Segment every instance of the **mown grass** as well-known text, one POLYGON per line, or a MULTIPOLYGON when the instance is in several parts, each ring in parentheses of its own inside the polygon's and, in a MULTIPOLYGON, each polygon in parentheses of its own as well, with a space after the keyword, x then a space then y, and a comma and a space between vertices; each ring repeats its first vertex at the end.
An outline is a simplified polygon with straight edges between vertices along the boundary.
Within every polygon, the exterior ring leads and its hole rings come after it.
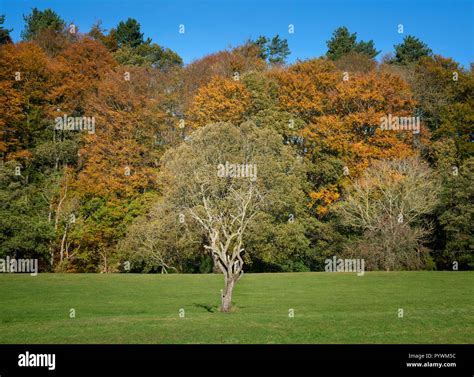
POLYGON ((235 311, 227 314, 218 311, 219 298, 224 278, 217 274, 198 275, 94 274, 40 274, 35 277, 24 274, 0 274, 0 343, 472 343, 474 339, 474 272, 370 272, 360 277, 354 274, 336 273, 308 273, 246 274, 237 285, 234 294, 235 311), (70 318, 70 309, 75 309, 75 318, 70 318), (289 318, 289 308, 294 310, 294 318, 289 318), (185 318, 179 316, 179 309, 184 309, 185 318), (403 319, 398 316, 398 309, 403 309, 403 319))

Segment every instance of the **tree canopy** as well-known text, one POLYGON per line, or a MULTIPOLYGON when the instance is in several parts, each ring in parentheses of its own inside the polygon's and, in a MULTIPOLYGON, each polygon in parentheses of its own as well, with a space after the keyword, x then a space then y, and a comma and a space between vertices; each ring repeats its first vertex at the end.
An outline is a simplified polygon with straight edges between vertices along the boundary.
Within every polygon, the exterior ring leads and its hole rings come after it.
POLYGON ((36 37, 41 32, 45 30, 49 30, 57 32, 62 32, 66 25, 65 21, 61 19, 59 15, 51 9, 46 9, 42 11, 36 8, 33 8, 31 14, 23 16, 25 23, 25 28, 22 33, 22 38, 25 40, 30 40, 36 37))
POLYGON ((447 269, 456 261, 461 269, 472 269, 473 237, 469 227, 472 208, 473 100, 474 87, 473 70, 467 70, 451 58, 437 55, 415 37, 407 36, 402 44, 395 46, 395 60, 375 61, 377 53, 373 41, 361 41, 345 27, 337 29, 328 43, 328 54, 288 64, 288 41, 280 36, 258 38, 205 56, 186 65, 177 53, 146 38, 137 20, 129 18, 107 31, 97 22, 88 33, 65 31, 66 22, 53 11, 33 9, 26 18, 22 42, 9 41, 9 30, 0 30, 0 135, 0 257, 11 255, 39 258, 41 271, 112 272, 222 272, 227 278, 222 306, 229 308, 232 288, 242 271, 322 271, 326 258, 341 254, 366 258, 368 269, 447 269), (225 247, 228 234, 235 234, 225 247))
POLYGON ((395 50, 395 57, 394 62, 396 63, 405 65, 410 63, 417 62, 421 58, 425 56, 430 56, 432 53, 431 49, 423 42, 417 38, 409 35, 404 38, 403 42, 399 44, 394 46, 395 50))
POLYGON ((330 60, 337 60, 347 54, 355 52, 366 55, 371 58, 375 58, 379 53, 375 48, 374 42, 370 40, 366 42, 362 41, 357 42, 357 33, 350 33, 348 29, 343 26, 334 31, 331 39, 327 41, 327 47, 328 49, 326 55, 330 60))

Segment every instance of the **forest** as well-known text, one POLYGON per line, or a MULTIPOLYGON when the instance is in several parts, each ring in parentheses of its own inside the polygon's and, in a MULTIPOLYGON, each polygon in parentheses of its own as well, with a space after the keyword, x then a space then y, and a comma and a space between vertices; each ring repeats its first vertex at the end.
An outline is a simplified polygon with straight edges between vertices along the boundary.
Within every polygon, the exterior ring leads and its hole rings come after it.
POLYGON ((105 31, 99 21, 88 31, 82 31, 50 9, 33 9, 25 18, 21 41, 13 43, 3 15, 0 21, 0 258, 37 258, 40 272, 91 272, 196 273, 223 272, 236 277, 244 272, 283 272, 324 271, 325 260, 334 256, 363 259, 368 271, 427 270, 474 270, 473 202, 474 66, 465 68, 451 58, 440 56, 416 36, 408 35, 382 58, 373 41, 358 40, 357 33, 341 26, 328 36, 326 55, 287 63, 291 46, 283 35, 263 36, 214 53, 187 64, 175 51, 157 44, 143 34, 138 20, 130 18, 105 31))

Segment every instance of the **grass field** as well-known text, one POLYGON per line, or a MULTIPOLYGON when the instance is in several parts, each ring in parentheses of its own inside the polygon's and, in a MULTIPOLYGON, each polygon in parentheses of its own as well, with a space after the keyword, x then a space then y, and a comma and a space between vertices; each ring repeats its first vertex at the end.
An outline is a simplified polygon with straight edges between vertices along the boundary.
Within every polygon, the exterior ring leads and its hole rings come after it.
POLYGON ((227 314, 217 311, 223 278, 219 275, 71 274, 40 274, 36 277, 20 274, 0 274, 0 343, 470 343, 474 342, 474 272, 372 272, 358 278, 355 274, 332 273, 246 274, 237 285, 234 294, 235 312, 227 314), (294 310, 295 318, 289 318, 289 308, 294 310), (398 317, 398 309, 404 309, 403 318, 398 317), (178 317, 181 307, 185 313, 185 318, 178 317), (70 318, 70 309, 75 309, 75 318, 70 318))

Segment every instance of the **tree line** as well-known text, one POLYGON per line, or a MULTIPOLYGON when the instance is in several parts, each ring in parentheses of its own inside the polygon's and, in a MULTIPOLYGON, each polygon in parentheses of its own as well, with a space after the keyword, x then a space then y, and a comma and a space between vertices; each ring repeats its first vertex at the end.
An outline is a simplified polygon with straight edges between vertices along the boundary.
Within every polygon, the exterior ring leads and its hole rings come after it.
POLYGON ((378 63, 374 41, 361 41, 345 27, 338 28, 327 42, 327 55, 289 64, 285 63, 290 53, 287 39, 262 36, 184 65, 179 54, 144 37, 138 21, 130 18, 107 31, 98 22, 85 34, 52 11, 35 9, 27 16, 21 42, 13 43, 0 17, 0 204, 0 257, 39 258, 41 271, 76 272, 223 272, 232 286, 244 271, 323 271, 325 259, 334 255, 364 258, 368 270, 474 269, 472 225, 474 84, 472 64, 468 71, 452 59, 434 54, 426 44, 410 35, 378 63), (255 164, 257 181, 217 176, 218 164, 255 164), (94 133, 54 128, 56 117, 94 118, 94 133), (380 129, 381 118, 418 117, 421 121, 420 131, 380 129))

